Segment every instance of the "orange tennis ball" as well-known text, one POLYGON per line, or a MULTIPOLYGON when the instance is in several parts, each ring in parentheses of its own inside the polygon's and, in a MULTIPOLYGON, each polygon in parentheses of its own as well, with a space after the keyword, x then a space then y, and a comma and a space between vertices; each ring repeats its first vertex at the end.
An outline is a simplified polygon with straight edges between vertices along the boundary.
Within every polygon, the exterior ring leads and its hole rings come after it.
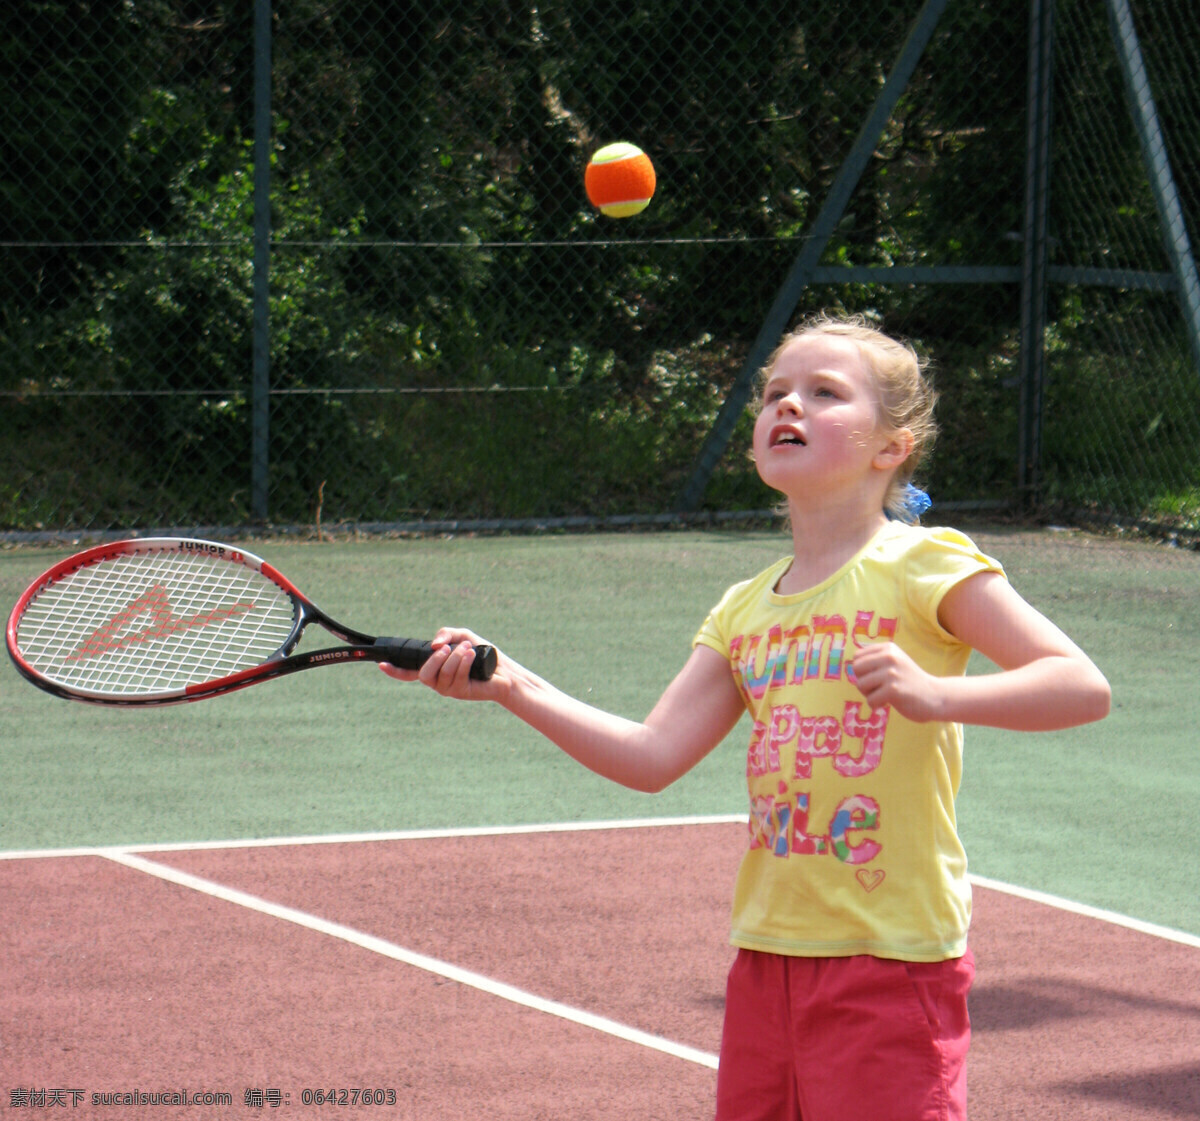
POLYGON ((590 202, 607 216, 618 218, 629 217, 644 210, 653 196, 656 185, 655 171, 652 163, 642 150, 632 144, 622 142, 608 145, 595 152, 585 169, 585 189, 590 202))

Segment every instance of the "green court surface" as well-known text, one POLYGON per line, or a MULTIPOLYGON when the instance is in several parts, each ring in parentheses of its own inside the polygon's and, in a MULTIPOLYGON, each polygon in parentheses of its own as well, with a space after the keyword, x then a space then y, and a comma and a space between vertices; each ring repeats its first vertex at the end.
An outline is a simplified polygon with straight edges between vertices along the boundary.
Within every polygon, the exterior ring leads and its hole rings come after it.
MULTIPOLYGON (((594 777, 497 708, 446 702, 421 687, 394 683, 372 666, 340 666, 300 674, 216 700, 153 710, 108 709, 55 700, 25 683, 5 658, 0 681, 0 850, 744 812, 744 726, 694 771, 657 797, 632 793, 594 777)), ((1027 735, 968 728, 966 770, 959 802, 960 823, 974 872, 1200 935, 1200 878, 1192 841, 1200 814, 1200 695, 1195 636, 1200 627, 1200 555, 1144 542, 1116 541, 1073 531, 963 527, 1004 563, 1016 588, 1086 648, 1114 685, 1114 712, 1102 723, 1062 733, 1027 735)), ((334 617, 368 632, 423 636, 442 623, 469 625, 568 691, 619 713, 642 717, 686 658, 693 633, 725 587, 789 551, 780 531, 686 533, 249 542, 246 547, 272 562, 334 617)), ((15 549, 0 554, 0 600, 8 610, 30 579, 71 550, 15 549)))

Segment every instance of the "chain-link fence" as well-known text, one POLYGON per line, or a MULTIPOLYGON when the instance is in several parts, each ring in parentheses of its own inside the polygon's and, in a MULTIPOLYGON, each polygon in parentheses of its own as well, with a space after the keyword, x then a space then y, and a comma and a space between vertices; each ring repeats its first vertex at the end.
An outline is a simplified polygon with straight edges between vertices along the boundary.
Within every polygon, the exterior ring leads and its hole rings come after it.
POLYGON ((83 529, 611 515, 770 505, 746 458, 748 423, 732 399, 783 300, 785 319, 828 307, 865 312, 916 342, 937 360, 942 436, 925 478, 938 502, 1040 502, 1195 523, 1200 506, 1200 294, 1188 290, 1200 197, 1200 25, 1183 0, 1038 0, 1033 7, 996 0, 694 4, 668 0, 432 0, 428 4, 350 0, 14 0, 4 8, 0 249, 0 530, 83 529), (660 187, 651 207, 633 219, 606 219, 586 203, 582 169, 594 148, 617 139, 639 144, 654 159, 660 187))

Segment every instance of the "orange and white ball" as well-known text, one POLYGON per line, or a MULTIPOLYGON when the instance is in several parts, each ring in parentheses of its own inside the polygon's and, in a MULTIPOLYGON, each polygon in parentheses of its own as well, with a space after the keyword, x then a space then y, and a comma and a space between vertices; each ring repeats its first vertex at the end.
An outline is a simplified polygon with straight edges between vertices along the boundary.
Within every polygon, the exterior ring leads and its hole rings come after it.
POLYGON ((607 145, 594 153, 585 170, 585 189, 590 202, 605 215, 616 218, 630 217, 644 210, 653 196, 656 185, 656 174, 652 163, 642 150, 632 144, 622 142, 607 145))

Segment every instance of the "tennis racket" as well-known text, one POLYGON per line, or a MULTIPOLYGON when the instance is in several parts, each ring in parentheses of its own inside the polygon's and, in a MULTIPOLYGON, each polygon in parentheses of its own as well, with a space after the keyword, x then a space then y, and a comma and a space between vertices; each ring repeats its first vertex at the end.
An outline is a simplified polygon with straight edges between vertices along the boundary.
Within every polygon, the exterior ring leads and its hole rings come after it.
MULTIPOLYGON (((185 538, 149 538, 104 544, 72 556, 38 577, 19 599, 9 618, 6 637, 8 651, 21 674, 35 685, 58 697, 106 705, 164 705, 215 697, 300 670, 352 661, 385 662, 407 669, 418 669, 432 654, 431 643, 413 639, 373 637, 333 621, 267 562, 235 546, 185 538), (293 654, 307 625, 315 622, 347 645, 293 654)), ((470 677, 484 681, 494 673, 497 652, 491 646, 478 646, 470 677)))

